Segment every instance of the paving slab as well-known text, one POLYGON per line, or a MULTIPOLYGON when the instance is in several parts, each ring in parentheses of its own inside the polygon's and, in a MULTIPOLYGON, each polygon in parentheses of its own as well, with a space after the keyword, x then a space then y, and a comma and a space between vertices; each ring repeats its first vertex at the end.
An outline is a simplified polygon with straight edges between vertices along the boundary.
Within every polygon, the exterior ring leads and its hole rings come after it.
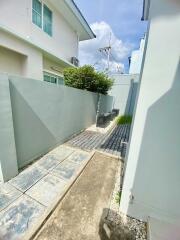
POLYGON ((28 197, 24 195, 19 198, 11 205, 5 210, 0 213, 0 239, 6 240, 23 239, 23 236, 27 230, 31 227, 36 224, 36 222, 38 219, 43 213, 45 209, 45 207, 28 197))
POLYGON ((0 239, 16 240, 25 239, 25 235, 29 234, 29 232, 33 232, 36 227, 44 220, 48 213, 60 199, 65 191, 72 183, 79 173, 79 172, 86 164, 93 154, 76 150, 72 148, 61 146, 52 151, 35 163, 24 170, 17 176, 5 184, 0 184, 0 239))
POLYGON ((67 183, 61 179, 57 177, 50 174, 49 174, 43 178, 25 193, 28 195, 39 202, 45 206, 51 206, 51 205, 55 200, 57 197, 58 195, 59 199, 62 195, 67 183))
POLYGON ((78 165, 70 161, 65 160, 65 161, 60 164, 54 169, 53 170, 51 173, 56 176, 67 181, 68 180, 69 180, 75 175, 77 170, 78 170, 78 165))
POLYGON ((88 155, 90 154, 82 151, 75 151, 74 153, 69 156, 67 160, 70 161, 75 162, 73 163, 79 164, 83 162, 88 160, 90 155, 88 155))
POLYGON ((7 207, 14 201, 23 194, 19 191, 15 188, 9 184, 8 183, 2 184, 4 183, 0 184, 0 211, 1 211, 7 207))
POLYGON ((64 160, 65 159, 74 152, 74 149, 66 146, 62 146, 58 147, 49 153, 51 154, 55 154, 56 156, 59 160, 60 161, 64 160))
POLYGON ((47 171, 46 171, 39 167, 33 165, 29 167, 14 178, 9 181, 9 183, 19 190, 23 192, 24 192, 30 188, 31 187, 44 176, 47 174, 47 171))
POLYGON ((103 154, 96 153, 88 164, 83 172, 60 203, 54 212, 50 217, 48 221, 44 224, 42 228, 36 236, 34 240, 79 240, 98 240, 102 239, 99 235, 99 223, 100 225, 103 209, 109 208, 110 199, 114 185, 116 173, 117 168, 119 163, 117 158, 109 157, 103 154))
POLYGON ((57 156, 54 154, 49 154, 45 156, 44 157, 37 161, 37 167, 40 167, 44 169, 45 170, 49 171, 56 167, 61 161, 62 161, 64 160, 59 160, 58 156, 57 156))

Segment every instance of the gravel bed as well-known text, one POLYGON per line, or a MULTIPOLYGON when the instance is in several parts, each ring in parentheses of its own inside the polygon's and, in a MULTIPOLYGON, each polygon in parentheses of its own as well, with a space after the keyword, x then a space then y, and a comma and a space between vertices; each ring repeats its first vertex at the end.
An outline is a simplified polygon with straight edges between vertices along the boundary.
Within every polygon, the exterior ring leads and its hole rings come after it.
POLYGON ((120 187, 121 177, 121 168, 122 164, 120 164, 117 172, 115 185, 113 193, 107 218, 107 220, 111 222, 116 225, 117 228, 118 226, 122 229, 128 229, 129 233, 131 233, 133 237, 132 238, 132 239, 139 240, 146 240, 147 238, 147 230, 146 223, 122 214, 119 209, 119 205, 117 202, 116 197, 117 199, 117 193, 119 192, 121 185, 120 187))

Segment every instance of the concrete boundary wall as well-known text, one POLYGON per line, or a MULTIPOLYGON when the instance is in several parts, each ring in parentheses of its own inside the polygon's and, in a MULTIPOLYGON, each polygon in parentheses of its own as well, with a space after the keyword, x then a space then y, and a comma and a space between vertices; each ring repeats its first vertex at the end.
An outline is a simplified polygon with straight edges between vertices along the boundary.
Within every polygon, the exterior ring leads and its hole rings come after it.
POLYGON ((112 88, 110 92, 108 93, 114 97, 113 108, 121 110, 119 112, 119 115, 125 115, 123 114, 133 115, 136 99, 139 82, 139 75, 137 74, 115 74, 111 76, 114 80, 114 83, 112 88))
POLYGON ((99 113, 107 113, 112 111, 113 107, 114 98, 113 96, 105 95, 100 94, 99 97, 99 113))
MULTIPOLYGON (((96 117, 98 101, 98 94, 64 86, 57 86, 50 83, 30 79, 4 75, 0 75, 0 106, 0 133, 1 131, 0 139, 1 143, 0 150, 0 160, 1 164, 0 179, 5 181, 18 174, 18 169, 24 167, 35 159, 44 154, 57 145, 64 143, 69 138, 73 135, 85 129, 96 122, 96 117)), ((112 96, 102 96, 102 100, 99 107, 109 111, 112 111, 112 96)))
POLYGON ((4 74, 0 76, 0 179, 5 181, 11 178, 16 175, 17 175, 18 171, 17 164, 16 149, 15 145, 14 132, 12 115, 11 100, 10 96, 9 85, 8 76, 4 74))

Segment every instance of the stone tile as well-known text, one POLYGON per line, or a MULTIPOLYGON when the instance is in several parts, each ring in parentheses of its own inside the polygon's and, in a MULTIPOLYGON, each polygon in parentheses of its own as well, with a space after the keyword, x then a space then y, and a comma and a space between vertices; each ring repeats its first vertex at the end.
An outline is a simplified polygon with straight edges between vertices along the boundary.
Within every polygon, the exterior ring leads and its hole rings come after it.
POLYGON ((73 163, 79 164, 83 162, 88 160, 90 158, 90 154, 82 151, 75 151, 74 153, 69 156, 67 160, 70 161, 75 162, 73 163))
POLYGON ((19 191, 9 184, 7 183, 1 183, 0 186, 0 211, 1 211, 11 204, 14 201, 23 194, 19 191))
POLYGON ((52 154, 49 154, 45 156, 39 160, 38 161, 36 165, 37 166, 38 166, 48 171, 52 170, 54 168, 60 163, 59 159, 56 155, 52 154))
POLYGON ((51 173, 56 176, 60 178, 65 180, 69 180, 75 175, 78 168, 78 165, 73 163, 66 160, 63 162, 54 169, 53 170, 51 173))
POLYGON ((25 195, 24 195, 19 198, 5 210, 0 213, 0 233, 1 239, 5 240, 9 240, 22 239, 25 232, 34 225, 35 225, 37 221, 41 216, 43 213, 45 209, 45 207, 25 195))
POLYGON ((44 176, 47 174, 47 171, 44 170, 39 167, 35 166, 31 166, 22 172, 17 176, 9 181, 9 183, 21 191, 24 192, 30 188, 31 187, 44 176))
POLYGON ((60 197, 67 184, 65 181, 57 177, 50 174, 49 174, 43 178, 25 193, 28 195, 39 202, 45 206, 49 207, 58 196, 60 197))
POLYGON ((61 146, 57 148, 50 152, 52 153, 49 154, 54 154, 59 160, 60 161, 64 160, 65 159, 71 154, 74 152, 74 149, 73 149, 69 147, 63 146, 61 146))

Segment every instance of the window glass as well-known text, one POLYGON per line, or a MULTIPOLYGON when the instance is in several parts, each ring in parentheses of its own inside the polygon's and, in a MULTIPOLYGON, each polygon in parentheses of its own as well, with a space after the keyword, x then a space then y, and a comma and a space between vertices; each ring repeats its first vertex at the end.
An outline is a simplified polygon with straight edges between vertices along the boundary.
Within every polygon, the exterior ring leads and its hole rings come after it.
POLYGON ((43 11, 43 28, 44 32, 45 32, 51 36, 52 36, 52 11, 45 5, 44 4, 43 11))
POLYGON ((57 78, 53 76, 51 76, 51 83, 57 83, 57 78))
POLYGON ((44 73, 44 81, 54 83, 55 84, 64 85, 64 81, 63 77, 53 74, 45 72, 44 73))
POLYGON ((58 84, 60 85, 64 85, 64 81, 63 77, 58 77, 58 84))
POLYGON ((51 79, 49 75, 44 74, 44 81, 49 82, 51 82, 51 79))
POLYGON ((42 3, 38 0, 33 0, 32 13, 32 19, 33 23, 37 25, 38 27, 42 28, 42 3))

